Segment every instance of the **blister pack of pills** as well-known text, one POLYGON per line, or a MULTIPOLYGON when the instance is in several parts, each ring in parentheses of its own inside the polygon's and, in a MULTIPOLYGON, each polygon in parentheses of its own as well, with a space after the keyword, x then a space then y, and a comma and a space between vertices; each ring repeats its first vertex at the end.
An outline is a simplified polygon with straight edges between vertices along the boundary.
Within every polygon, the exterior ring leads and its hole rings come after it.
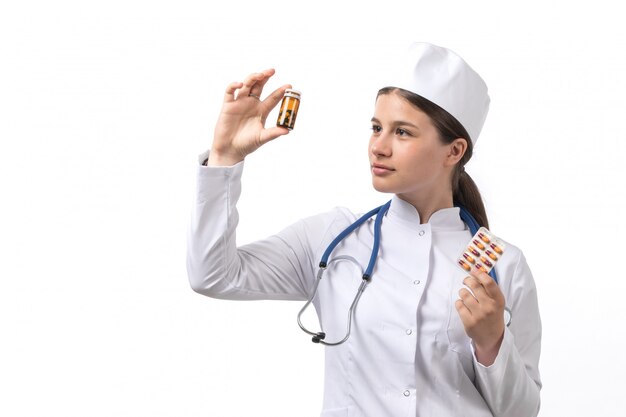
POLYGON ((481 227, 472 238, 457 261, 458 265, 468 272, 474 267, 487 273, 489 273, 504 252, 506 246, 504 242, 491 233, 488 229, 481 227))

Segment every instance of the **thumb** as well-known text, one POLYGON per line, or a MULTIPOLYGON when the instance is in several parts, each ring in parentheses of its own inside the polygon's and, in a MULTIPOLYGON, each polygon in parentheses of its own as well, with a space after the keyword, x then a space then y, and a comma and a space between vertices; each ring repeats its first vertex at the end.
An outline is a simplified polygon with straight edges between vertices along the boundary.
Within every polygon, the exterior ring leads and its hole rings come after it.
POLYGON ((289 129, 282 127, 272 127, 263 129, 260 136, 259 141, 260 139, 260 146, 280 136, 285 135, 289 133, 289 129))
POLYGON ((285 84, 275 90, 266 98, 262 102, 266 116, 274 107, 276 107, 283 97, 285 93, 285 90, 292 87, 291 84, 285 84))

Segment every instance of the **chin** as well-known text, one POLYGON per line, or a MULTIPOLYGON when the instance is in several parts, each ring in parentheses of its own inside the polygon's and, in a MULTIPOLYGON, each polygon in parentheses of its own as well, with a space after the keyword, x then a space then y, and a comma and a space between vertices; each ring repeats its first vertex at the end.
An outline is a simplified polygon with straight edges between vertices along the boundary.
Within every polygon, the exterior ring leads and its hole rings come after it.
POLYGON ((375 190, 382 193, 395 193, 395 190, 390 185, 386 184, 382 184, 374 179, 372 179, 372 185, 375 190))

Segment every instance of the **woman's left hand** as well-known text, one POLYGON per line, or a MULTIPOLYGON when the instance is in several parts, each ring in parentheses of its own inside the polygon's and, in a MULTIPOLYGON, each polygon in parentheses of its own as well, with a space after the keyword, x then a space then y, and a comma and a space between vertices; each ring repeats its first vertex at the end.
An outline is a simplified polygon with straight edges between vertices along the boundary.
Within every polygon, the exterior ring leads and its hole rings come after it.
POLYGON ((505 298, 496 282, 487 273, 473 269, 470 276, 466 277, 463 282, 471 291, 466 288, 461 288, 459 292, 460 299, 456 301, 455 307, 463 323, 466 334, 473 340, 477 360, 486 367, 493 364, 498 353, 504 334, 505 325, 504 320, 505 298))

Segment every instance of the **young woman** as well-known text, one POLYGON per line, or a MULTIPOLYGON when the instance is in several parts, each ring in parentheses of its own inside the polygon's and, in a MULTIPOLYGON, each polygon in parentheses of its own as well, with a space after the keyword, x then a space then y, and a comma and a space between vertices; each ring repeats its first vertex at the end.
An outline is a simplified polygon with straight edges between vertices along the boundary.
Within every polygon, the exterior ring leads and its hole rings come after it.
POLYGON ((318 280, 318 265, 329 244, 360 217, 343 208, 305 219, 267 239, 237 248, 234 240, 238 218, 236 206, 241 190, 240 180, 245 157, 268 141, 288 133, 286 128, 264 127, 267 114, 278 104, 289 85, 282 86, 261 101, 264 85, 274 73, 273 69, 253 74, 227 88, 211 151, 200 158, 196 204, 189 237, 188 272, 193 290, 213 298, 306 300, 317 290, 313 302, 325 335, 318 334, 316 340, 332 344, 326 348, 325 394, 322 416, 438 416, 536 416, 539 409, 540 378, 538 370, 541 330, 534 280, 521 251, 509 243, 495 267, 499 282, 484 272, 462 270, 456 262, 473 235, 460 215, 467 210, 481 226, 489 227, 478 189, 464 169, 486 117, 489 101, 485 83, 461 58, 450 50, 421 42, 408 51, 404 74, 394 78, 376 97, 369 151, 373 188, 393 195, 389 204, 349 233, 333 248, 322 279, 318 280), (359 279, 372 258, 375 263, 357 305, 352 310, 359 279))

